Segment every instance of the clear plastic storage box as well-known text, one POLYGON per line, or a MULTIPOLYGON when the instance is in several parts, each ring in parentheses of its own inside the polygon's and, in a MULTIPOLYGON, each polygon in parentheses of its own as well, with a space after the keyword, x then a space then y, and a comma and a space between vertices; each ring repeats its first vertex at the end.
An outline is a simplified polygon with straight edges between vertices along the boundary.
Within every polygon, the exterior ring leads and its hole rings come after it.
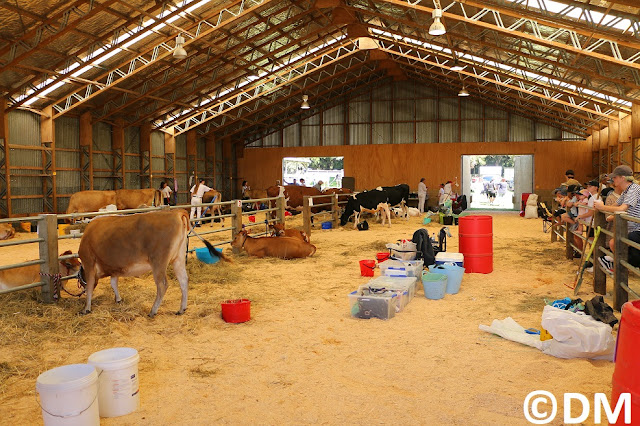
POLYGON ((377 294, 369 291, 370 290, 362 288, 354 291, 348 295, 351 315, 356 318, 362 318, 366 319, 375 318, 386 320, 394 317, 398 308, 398 296, 396 292, 389 291, 377 294))
POLYGON ((381 276, 370 281, 365 285, 374 288, 382 288, 402 290, 406 290, 408 293, 408 299, 407 303, 414 297, 419 279, 415 277, 401 277, 381 276))
POLYGON ((379 264, 380 270, 382 275, 393 276, 400 276, 421 278, 423 268, 423 260, 387 260, 379 264))

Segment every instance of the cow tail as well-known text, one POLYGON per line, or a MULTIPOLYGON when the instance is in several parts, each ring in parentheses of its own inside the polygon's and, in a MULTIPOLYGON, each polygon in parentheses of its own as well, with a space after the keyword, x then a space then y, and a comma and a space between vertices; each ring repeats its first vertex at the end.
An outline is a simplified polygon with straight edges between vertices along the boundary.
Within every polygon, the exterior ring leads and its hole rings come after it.
POLYGON ((154 198, 154 202, 155 206, 162 206, 163 204, 163 198, 161 193, 159 190, 155 190, 154 198))
POLYGON ((183 221, 186 220, 186 225, 188 230, 196 236, 204 243, 208 250, 211 256, 218 257, 227 262, 232 263, 232 260, 221 251, 216 250, 211 243, 200 236, 192 227, 190 222, 189 217, 185 211, 182 216, 183 217, 183 221))

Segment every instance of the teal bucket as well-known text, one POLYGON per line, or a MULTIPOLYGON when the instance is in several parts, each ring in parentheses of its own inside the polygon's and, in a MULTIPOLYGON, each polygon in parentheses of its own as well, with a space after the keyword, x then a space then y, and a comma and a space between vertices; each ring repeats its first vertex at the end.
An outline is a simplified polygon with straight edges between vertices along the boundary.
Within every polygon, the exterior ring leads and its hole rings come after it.
POLYGON ((460 289, 462 279, 464 274, 465 268, 455 265, 429 265, 429 271, 435 273, 439 273, 447 275, 447 285, 446 294, 457 294, 460 289))
POLYGON ((424 294, 427 299, 436 300, 444 298, 446 293, 448 278, 446 274, 423 272, 422 279, 424 294))

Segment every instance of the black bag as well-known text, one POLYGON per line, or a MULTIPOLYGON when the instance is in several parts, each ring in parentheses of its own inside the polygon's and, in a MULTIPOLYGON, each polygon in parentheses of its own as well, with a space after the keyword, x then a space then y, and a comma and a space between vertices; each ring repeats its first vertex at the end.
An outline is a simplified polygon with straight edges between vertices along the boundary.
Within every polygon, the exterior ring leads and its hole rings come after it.
POLYGON ((419 229, 413 233, 412 242, 416 244, 417 253, 416 260, 422 259, 425 267, 435 264, 435 254, 428 231, 425 229, 419 229))
POLYGON ((369 228, 368 222, 366 221, 364 221, 357 224, 357 228, 359 231, 368 230, 369 228))
POLYGON ((443 219, 443 225, 453 225, 454 220, 453 216, 444 216, 443 219))

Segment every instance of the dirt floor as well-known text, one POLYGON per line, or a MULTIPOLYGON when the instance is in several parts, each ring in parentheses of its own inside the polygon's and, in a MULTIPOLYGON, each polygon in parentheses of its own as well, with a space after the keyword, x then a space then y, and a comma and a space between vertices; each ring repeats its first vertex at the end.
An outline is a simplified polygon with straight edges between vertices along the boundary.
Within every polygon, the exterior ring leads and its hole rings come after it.
MULTIPOLYGON (((493 212, 494 270, 491 274, 465 274, 460 292, 438 301, 424 299, 421 286, 407 308, 390 321, 351 319, 347 294, 370 279, 360 276, 359 259, 373 259, 386 243, 409 237, 421 226, 421 219, 394 220, 390 229, 375 223, 364 233, 349 228, 322 231, 318 224, 310 237, 318 252, 311 258, 291 261, 249 258, 246 254, 233 255, 234 264, 203 265, 193 258, 188 265, 191 275, 188 309, 182 317, 173 314, 179 308, 180 290, 174 277, 157 317, 147 318, 156 293, 151 277, 121 279, 122 304, 116 305, 107 279, 101 281, 93 300, 93 313, 79 317, 84 300, 65 296, 56 306, 37 303, 37 290, 0 296, 0 425, 42 423, 34 385, 39 373, 63 364, 82 363, 95 351, 121 345, 138 349, 141 408, 131 415, 102 420, 102 425, 159 424, 440 424, 507 425, 527 424, 523 414, 523 401, 529 392, 540 389, 552 392, 561 403, 564 392, 581 392, 593 401, 594 392, 610 393, 614 363, 581 359, 563 360, 479 330, 477 326, 510 316, 526 327, 539 327, 544 300, 573 295, 564 284, 574 281, 578 263, 563 258, 563 244, 549 242, 550 236, 542 232, 542 220, 526 220, 513 213, 493 212), (252 320, 242 324, 226 324, 221 318, 221 302, 230 298, 250 298, 252 320)), ((5 264, 35 257, 37 246, 8 247, 0 251, 0 263, 5 264)), ((588 275, 579 296, 585 300, 594 296, 588 275)), ((448 251, 458 251, 457 226, 453 226, 448 251)), ((77 247, 79 240, 61 241, 60 250, 77 247)), ((288 227, 301 226, 301 216, 287 218, 288 227)), ((213 234, 212 240, 229 239, 226 234, 213 234)), ((429 224, 429 232, 438 232, 440 224, 429 224)), ((70 291, 77 291, 75 282, 66 284, 70 291)), ((561 424, 561 412, 552 424, 561 424)), ((593 424, 592 414, 586 423, 593 424)))

